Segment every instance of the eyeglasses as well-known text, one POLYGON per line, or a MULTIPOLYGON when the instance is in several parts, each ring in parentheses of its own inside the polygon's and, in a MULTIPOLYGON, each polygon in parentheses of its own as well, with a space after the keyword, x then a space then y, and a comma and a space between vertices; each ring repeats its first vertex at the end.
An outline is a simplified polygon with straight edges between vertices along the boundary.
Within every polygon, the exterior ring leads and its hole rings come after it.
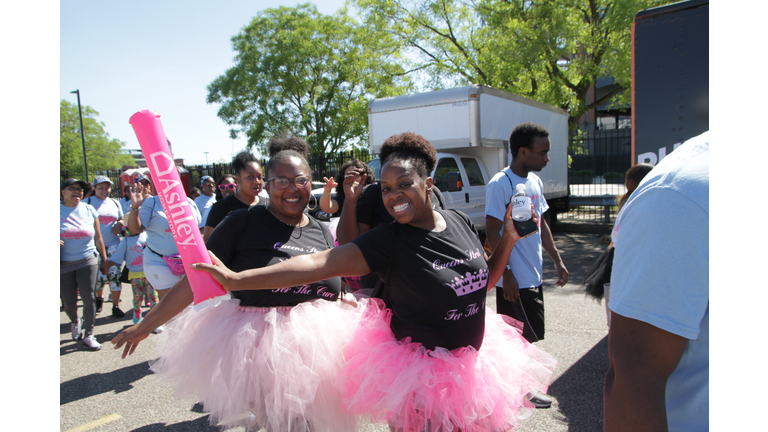
POLYGON ((226 184, 218 185, 218 188, 222 191, 229 189, 235 189, 237 186, 237 184, 233 183, 229 184, 226 184))
POLYGON ((83 188, 69 187, 64 188, 72 192, 82 192, 83 188))
POLYGON ((303 176, 299 176, 291 180, 284 177, 274 177, 266 180, 268 182, 272 181, 276 188, 281 189, 286 189, 290 183, 293 183, 298 189, 302 189, 307 187, 310 183, 310 178, 303 176))

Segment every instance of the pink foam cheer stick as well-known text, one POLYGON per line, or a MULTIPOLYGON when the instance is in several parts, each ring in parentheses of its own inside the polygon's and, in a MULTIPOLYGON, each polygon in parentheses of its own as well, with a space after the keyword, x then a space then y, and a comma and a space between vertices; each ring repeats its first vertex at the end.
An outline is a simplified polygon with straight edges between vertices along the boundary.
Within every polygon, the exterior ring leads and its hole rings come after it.
POLYGON ((209 256, 189 203, 164 133, 159 114, 150 110, 142 110, 132 115, 129 121, 134 130, 150 170, 155 188, 168 221, 194 295, 194 304, 197 305, 203 301, 228 294, 209 273, 191 270, 189 265, 193 263, 212 263, 209 256))

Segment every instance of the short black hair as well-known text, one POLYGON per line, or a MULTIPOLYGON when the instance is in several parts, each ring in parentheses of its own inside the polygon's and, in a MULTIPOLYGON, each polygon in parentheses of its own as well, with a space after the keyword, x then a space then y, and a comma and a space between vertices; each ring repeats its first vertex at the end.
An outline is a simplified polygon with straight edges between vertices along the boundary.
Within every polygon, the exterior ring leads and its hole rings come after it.
POLYGON ((255 162, 260 168, 260 164, 258 160, 251 152, 247 150, 243 150, 236 155, 233 159, 232 164, 232 168, 237 175, 246 167, 248 163, 255 162))
POLYGON ((406 132, 401 134, 391 136, 381 144, 379 156, 381 161, 382 167, 389 161, 398 160, 409 161, 413 163, 419 175, 424 178, 428 178, 437 163, 436 152, 434 147, 427 139, 420 135, 410 132, 406 132))
POLYGON ((233 182, 235 182, 235 178, 233 174, 222 174, 224 175, 220 176, 217 182, 217 185, 223 183, 224 179, 229 178, 231 178, 233 182))
MULTIPOLYGON (((230 178, 234 184, 236 181, 234 174, 222 174, 224 175, 220 176, 217 182, 217 186, 223 183, 223 182, 226 178, 230 178)), ((215 192, 216 200, 218 201, 223 199, 223 195, 221 194, 221 190, 217 187, 215 188, 215 192)))
POLYGON ((358 159, 352 159, 345 162, 341 167, 336 175, 335 180, 337 182, 336 193, 343 195, 344 193, 343 185, 344 179, 344 173, 348 168, 353 166, 362 170, 363 170, 362 174, 366 174, 366 185, 374 183, 376 181, 374 171, 366 164, 358 159))
POLYGON ((284 150, 292 150, 298 152, 307 161, 309 157, 309 146, 304 139, 294 136, 287 137, 273 137, 269 142, 267 146, 268 148, 269 157, 273 158, 275 155, 284 150))
POLYGON ((274 169, 274 166, 278 163, 283 161, 291 157, 298 157, 301 161, 307 168, 308 175, 311 179, 311 168, 305 157, 300 153, 294 150, 288 149, 287 150, 283 150, 277 153, 271 158, 267 164, 266 171, 266 177, 271 178, 270 172, 274 169))
POLYGON ((520 148, 524 147, 529 149, 533 149, 533 143, 537 137, 549 137, 549 131, 543 126, 539 124, 531 122, 526 122, 518 125, 514 128, 510 136, 509 143, 510 141, 511 153, 513 158, 517 157, 520 148))

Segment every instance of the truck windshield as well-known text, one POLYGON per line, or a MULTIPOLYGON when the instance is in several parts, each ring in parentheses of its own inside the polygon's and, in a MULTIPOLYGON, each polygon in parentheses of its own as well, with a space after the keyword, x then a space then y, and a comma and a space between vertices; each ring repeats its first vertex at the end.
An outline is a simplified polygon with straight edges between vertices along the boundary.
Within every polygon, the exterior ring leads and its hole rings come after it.
POLYGON ((441 158, 438 162, 433 179, 434 184, 438 189, 443 190, 448 190, 448 186, 447 177, 448 173, 453 172, 460 172, 457 163, 455 159, 451 157, 441 158))
POLYGON ((463 164, 468 178, 469 186, 480 186, 485 185, 483 177, 482 172, 478 164, 476 159, 472 158, 461 158, 462 164, 463 164))

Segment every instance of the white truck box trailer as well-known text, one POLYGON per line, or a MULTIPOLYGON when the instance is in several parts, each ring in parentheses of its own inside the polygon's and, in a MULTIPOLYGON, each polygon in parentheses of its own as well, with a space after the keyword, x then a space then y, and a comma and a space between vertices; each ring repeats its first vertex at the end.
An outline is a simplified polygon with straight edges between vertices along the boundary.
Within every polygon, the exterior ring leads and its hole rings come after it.
MULTIPOLYGON (((543 125, 549 130, 551 143, 550 162, 538 175, 544 184, 544 195, 552 208, 558 207, 556 201, 563 201, 562 207, 567 207, 568 188, 567 175, 568 121, 565 110, 479 84, 464 87, 371 100, 368 107, 369 135, 371 151, 378 154, 381 143, 391 136, 409 131, 422 135, 434 145, 441 158, 451 156, 456 160, 465 190, 444 193, 448 208, 457 208, 468 214, 479 229, 484 229, 485 185, 491 177, 510 163, 509 137, 514 127, 523 122, 533 122, 543 125), (480 171, 484 177, 482 185, 478 185, 478 178, 468 178, 467 173, 471 171, 462 165, 462 156, 472 156, 481 162, 480 171)), ((439 173, 433 173, 436 183, 440 189, 439 173)))

